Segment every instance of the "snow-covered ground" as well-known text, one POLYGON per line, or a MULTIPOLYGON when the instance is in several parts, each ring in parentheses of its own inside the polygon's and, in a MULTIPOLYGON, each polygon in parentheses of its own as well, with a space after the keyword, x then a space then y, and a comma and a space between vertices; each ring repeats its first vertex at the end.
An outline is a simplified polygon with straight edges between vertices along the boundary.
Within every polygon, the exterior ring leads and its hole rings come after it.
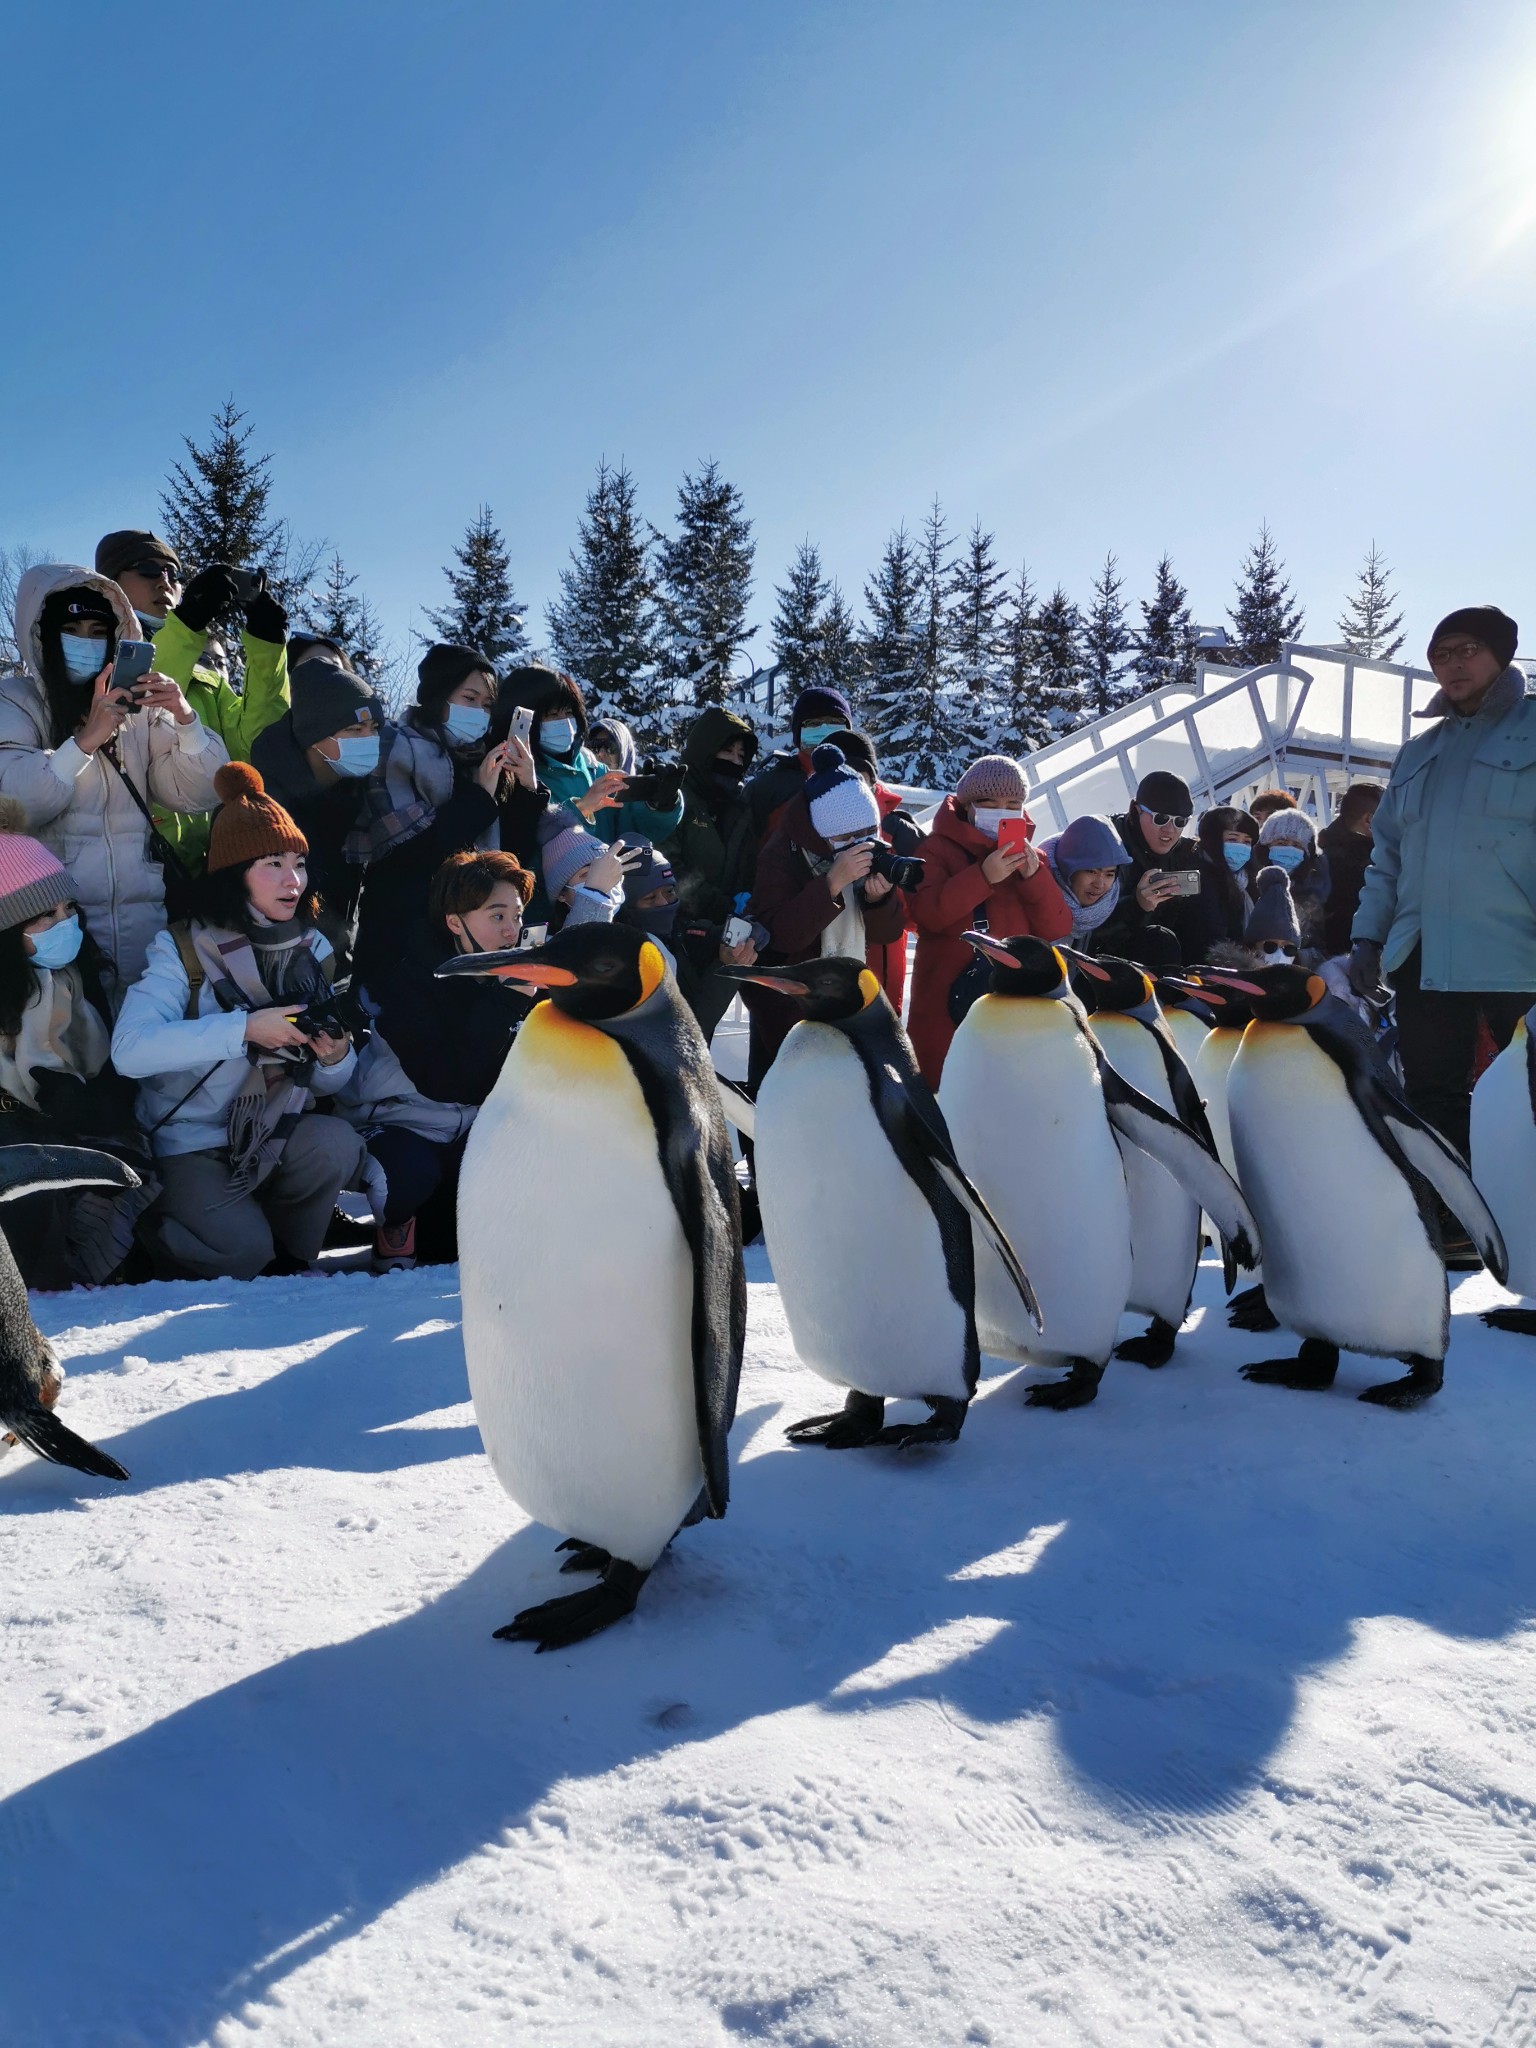
POLYGON ((958 1447, 924 1457, 789 1450, 782 1424, 829 1404, 791 1354, 767 1266, 757 1252, 731 1515, 680 1538, 629 1622, 574 1650, 540 1657, 490 1635, 517 1608, 560 1589, 550 1532, 524 1524, 487 1469, 466 1403, 453 1270, 217 1286, 168 1285, 38 1301, 71 1366, 64 1414, 133 1468, 127 1487, 82 1480, 14 1453, 0 1468, 0 2041, 8 2048, 288 2048, 482 2048, 483 2043, 904 2048, 904 2044, 1515 2044, 1536 2041, 1536 1585, 1536 1351, 1472 1321, 1492 1283, 1463 1283, 1445 1394, 1417 1415, 1386 1414, 1349 1398, 1382 1368, 1349 1358, 1331 1396, 1252 1389, 1235 1367, 1280 1345, 1227 1333, 1205 1271, 1202 1318, 1163 1373, 1114 1364, 1095 1408, 1065 1415, 1024 1409, 1019 1375, 988 1381, 958 1447))

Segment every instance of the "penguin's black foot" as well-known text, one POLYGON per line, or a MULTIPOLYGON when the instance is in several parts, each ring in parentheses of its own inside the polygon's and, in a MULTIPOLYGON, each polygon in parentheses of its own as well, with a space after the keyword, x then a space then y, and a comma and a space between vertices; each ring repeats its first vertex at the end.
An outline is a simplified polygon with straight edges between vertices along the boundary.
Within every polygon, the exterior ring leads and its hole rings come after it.
POLYGON ((1166 1364, 1173 1355, 1178 1332, 1176 1327, 1160 1317, 1154 1317, 1143 1336, 1128 1339, 1116 1346, 1113 1354, 1116 1359, 1139 1363, 1151 1369, 1157 1369, 1166 1364))
POLYGON ((1481 1313, 1480 1319, 1487 1327, 1517 1334, 1536 1336, 1536 1310, 1512 1308, 1500 1308, 1481 1313))
POLYGON ((1419 1405, 1439 1391, 1443 1383, 1443 1363, 1439 1361, 1411 1356, 1403 1359, 1410 1369, 1405 1378, 1367 1388, 1358 1398, 1363 1401, 1394 1408, 1410 1408, 1419 1405))
POLYGON ((572 1537, 560 1542, 556 1551, 573 1553, 561 1566, 562 1573, 572 1574, 604 1572, 611 1561, 611 1555, 606 1549, 586 1543, 583 1539, 572 1537))
POLYGON ((632 1612, 649 1573, 621 1559, 611 1559, 598 1585, 520 1611, 511 1622, 493 1633, 497 1640, 532 1641, 539 1652, 565 1647, 605 1629, 632 1612))
POLYGON ((872 1440, 876 1444, 908 1449, 924 1445, 955 1442, 959 1438, 968 1408, 968 1402, 942 1397, 924 1397, 933 1415, 927 1423, 882 1428, 872 1440))
POLYGON ((1278 1320, 1269 1308, 1263 1285, 1257 1285, 1241 1291, 1230 1299, 1227 1310, 1227 1319, 1230 1328, 1256 1333, 1266 1332, 1279 1327, 1278 1320))
POLYGON ((884 1415, 884 1400, 854 1390, 849 1393, 843 1409, 834 1414, 807 1418, 786 1428, 785 1434, 790 1441, 798 1445, 817 1445, 832 1449, 867 1447, 878 1440, 884 1415))
POLYGON ((1071 1370, 1065 1379, 1031 1386, 1026 1393, 1026 1404, 1058 1410, 1066 1410, 1091 1403, 1095 1399, 1104 1367, 1084 1358, 1072 1360, 1071 1370))
POLYGON ((1293 1359, 1279 1359, 1250 1364, 1241 1369, 1244 1378, 1256 1384, 1281 1386, 1295 1390, 1326 1390, 1334 1383, 1339 1359, 1338 1347, 1320 1340, 1308 1339, 1303 1342, 1299 1354, 1293 1359))

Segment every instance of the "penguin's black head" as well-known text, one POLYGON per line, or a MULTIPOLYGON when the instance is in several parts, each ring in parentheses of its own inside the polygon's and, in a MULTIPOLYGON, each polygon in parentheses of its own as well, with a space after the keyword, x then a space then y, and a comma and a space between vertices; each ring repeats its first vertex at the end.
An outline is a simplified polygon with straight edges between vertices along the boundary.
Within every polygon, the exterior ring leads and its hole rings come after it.
MULTIPOLYGON (((1241 1030, 1251 1021, 1253 1013, 1248 998, 1223 978, 1224 969, 1202 966, 1188 970, 1179 983, 1193 988, 1193 995, 1184 999, 1185 1006, 1196 1009, 1208 1015, 1213 1028, 1241 1030)), ((1159 997, 1166 1005, 1173 999, 1163 996, 1164 982, 1158 984, 1159 997)))
POLYGON ((1264 1022, 1300 1021, 1328 997, 1330 991, 1322 978, 1299 966, 1288 964, 1252 971, 1202 970, 1202 980, 1245 1001, 1253 1017, 1264 1022))
POLYGON ((565 929, 539 947, 457 955, 434 970, 438 979, 470 975, 496 976, 530 992, 543 993, 560 1011, 587 1022, 623 1015, 650 996, 667 976, 666 958, 642 930, 616 924, 586 924, 565 929))
POLYGON ((885 999, 877 977, 857 959, 830 956, 783 966, 726 967, 718 970, 730 979, 765 986, 794 1000, 808 1020, 835 1024, 855 1017, 871 1005, 885 999))
POLYGON ((1057 998, 1070 994, 1068 966, 1062 952, 1048 942, 1032 936, 1000 938, 973 929, 963 935, 976 951, 993 965, 990 993, 1006 997, 1057 998))
POLYGON ((1089 1012, 1129 1012, 1156 1000, 1153 983, 1143 968, 1136 963, 1113 956, 1090 956, 1062 945, 1061 950, 1072 962, 1074 990, 1089 1012))

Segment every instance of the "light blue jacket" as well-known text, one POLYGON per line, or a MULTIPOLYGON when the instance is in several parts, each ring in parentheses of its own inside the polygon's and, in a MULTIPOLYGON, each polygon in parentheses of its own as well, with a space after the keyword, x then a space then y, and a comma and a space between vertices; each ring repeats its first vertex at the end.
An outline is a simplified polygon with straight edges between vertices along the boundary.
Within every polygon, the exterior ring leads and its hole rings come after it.
POLYGON ((1394 972, 1422 943, 1421 986, 1429 990, 1536 992, 1536 695, 1529 695, 1523 673, 1511 665, 1496 681, 1475 716, 1460 718, 1437 697, 1430 708, 1447 714, 1402 746, 1373 822, 1373 851, 1352 929, 1352 940, 1382 944, 1384 970, 1394 972))

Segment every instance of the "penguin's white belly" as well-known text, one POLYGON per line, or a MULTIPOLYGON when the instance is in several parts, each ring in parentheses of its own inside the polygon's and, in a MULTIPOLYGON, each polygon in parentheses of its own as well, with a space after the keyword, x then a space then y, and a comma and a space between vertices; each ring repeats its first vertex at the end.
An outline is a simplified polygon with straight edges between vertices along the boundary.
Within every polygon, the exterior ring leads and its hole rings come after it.
POLYGON ((959 1158, 1017 1253, 1040 1301, 1044 1333, 1036 1333, 994 1250, 976 1233, 978 1333, 983 1349, 1006 1359, 1057 1364, 1078 1356, 1103 1364, 1113 1347, 1131 1276, 1130 1214, 1124 1169, 1106 1114, 1096 1062, 1072 1015, 1057 1001, 984 996, 974 1005, 954 1038, 944 1069, 940 1099, 959 1158))
POLYGON ((966 1398, 964 1312, 951 1293, 936 1217, 892 1149, 875 1113, 863 1064, 843 1033, 829 1026, 803 1021, 792 1029, 760 1089, 757 1103, 755 1171, 767 1245, 797 1353, 821 1376, 875 1396, 966 1398))
POLYGON ((1229 1074, 1228 1099, 1240 1183, 1258 1220, 1263 1240, 1266 1297, 1278 1320, 1297 1333, 1371 1355, 1444 1357, 1449 1313, 1445 1277, 1408 1184, 1360 1118, 1340 1069, 1298 1026, 1251 1024, 1229 1074))
MULTIPOLYGON (((1199 1255, 1200 1208, 1163 1167, 1128 1143, 1123 1149, 1130 1204, 1133 1263, 1127 1305, 1178 1327, 1184 1321, 1199 1255)), ((1133 1018, 1110 1014, 1094 1018, 1093 1027, 1110 1061, 1121 1077, 1170 1114, 1175 1114, 1162 1053, 1156 1037, 1133 1018)))
POLYGON ((1174 1008, 1165 1012, 1165 1020, 1179 1052, 1192 1071, 1204 1042, 1210 1035, 1210 1027, 1199 1017, 1189 1010, 1174 1008))
MULTIPOLYGON (((1240 1182, 1233 1148, 1227 1096, 1227 1086, 1231 1065, 1242 1039, 1242 1030, 1218 1027, 1208 1032, 1192 1066, 1192 1074, 1206 1107, 1206 1112, 1221 1163, 1234 1180, 1240 1182)), ((1243 1283, 1245 1287, 1262 1285, 1262 1265, 1250 1270, 1243 1283)), ((1220 1236, 1212 1224, 1212 1238, 1220 1236)))
POLYGON ((1536 1296, 1536 1132, 1527 1078, 1527 1025, 1519 1024, 1510 1045, 1487 1067, 1473 1091, 1471 1111, 1471 1163, 1474 1181, 1500 1227, 1509 1256, 1508 1288, 1525 1296, 1536 1296))
POLYGON ((655 1126, 625 1056, 613 1040, 564 1018, 545 1003, 526 1022, 471 1133, 459 1186, 459 1231, 464 1338, 471 1391, 486 1452, 504 1488, 533 1518, 645 1568, 655 1562, 704 1483, 695 1410, 691 1347, 692 1259, 661 1171, 655 1126))

